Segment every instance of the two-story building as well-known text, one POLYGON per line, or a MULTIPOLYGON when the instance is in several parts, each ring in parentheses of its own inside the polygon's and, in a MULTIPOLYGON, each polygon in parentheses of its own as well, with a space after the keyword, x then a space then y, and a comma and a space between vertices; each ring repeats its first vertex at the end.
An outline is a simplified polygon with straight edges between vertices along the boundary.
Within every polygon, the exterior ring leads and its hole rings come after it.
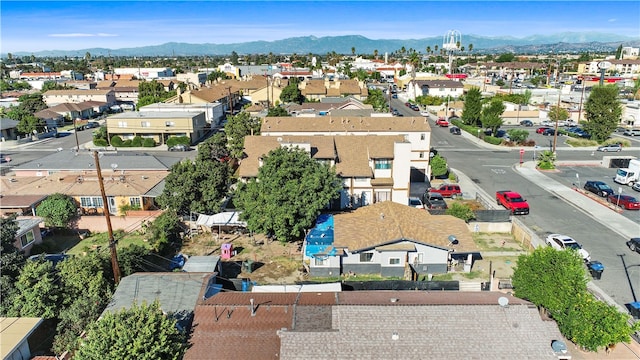
POLYGON ((406 86, 406 93, 409 99, 414 99, 419 96, 430 96, 446 98, 446 97, 453 98, 460 98, 463 94, 464 86, 462 82, 451 80, 415 80, 409 82, 406 86))
POLYGON ((203 137, 210 127, 206 120, 205 112, 173 111, 162 112, 158 111, 146 111, 142 112, 127 112, 113 115, 106 119, 106 124, 109 138, 115 135, 117 135, 124 139, 132 139, 136 136, 154 139, 156 143, 165 144, 168 138, 174 136, 185 136, 190 138, 192 143, 203 137))
POLYGON ((103 89, 79 90, 73 89, 75 90, 49 90, 43 94, 43 101, 50 107, 60 104, 67 103, 80 103, 88 101, 92 101, 105 103, 110 106, 116 104, 115 92, 111 89, 103 89))

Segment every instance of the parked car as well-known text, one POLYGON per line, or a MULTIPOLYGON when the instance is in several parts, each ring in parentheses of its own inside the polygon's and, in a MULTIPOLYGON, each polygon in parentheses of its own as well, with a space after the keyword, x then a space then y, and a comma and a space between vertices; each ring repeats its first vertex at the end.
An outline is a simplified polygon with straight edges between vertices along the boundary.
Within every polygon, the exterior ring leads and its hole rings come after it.
POLYGON ((171 146, 168 150, 172 152, 177 151, 190 151, 191 149, 188 145, 180 144, 176 144, 178 145, 171 146))
POLYGON ((521 122, 520 120, 520 125, 527 127, 531 127, 533 126, 533 122, 530 120, 522 120, 521 122))
POLYGON ((457 184, 444 184, 439 187, 440 188, 435 188, 429 189, 429 192, 436 193, 438 193, 444 197, 449 197, 453 198, 460 197, 462 196, 462 192, 460 186, 457 184))
POLYGON ((623 135, 632 136, 640 136, 640 129, 626 129, 623 133, 623 135))
MULTIPOLYGON (((556 130, 552 128, 547 128, 549 129, 545 129, 542 133, 542 135, 547 136, 554 136, 556 134, 556 130)), ((558 134, 559 136, 559 133, 558 134)))
POLYGON ((600 146, 597 149, 597 151, 606 152, 620 152, 622 149, 622 144, 618 143, 614 144, 612 144, 600 146))
POLYGON ((419 111, 420 109, 418 105, 412 104, 410 107, 411 109, 415 111, 419 111))
POLYGON ((461 130, 460 128, 456 126, 453 126, 449 128, 451 134, 457 135, 461 135, 461 130))
POLYGON ((436 120, 436 125, 440 126, 441 127, 447 127, 449 126, 449 122, 447 120, 443 118, 438 118, 440 119, 436 120))
POLYGON ((90 128, 96 128, 100 127, 100 124, 96 122, 88 122, 85 126, 85 128, 89 129, 90 128))
POLYGON ((628 210, 640 210, 640 201, 634 197, 630 195, 622 194, 612 194, 607 197, 608 202, 628 210))
POLYGON ((536 129, 536 133, 541 134, 548 129, 552 129, 549 127, 539 127, 536 129))
POLYGON ((410 197, 408 201, 408 205, 412 207, 415 207, 421 209, 425 209, 424 205, 421 199, 417 197, 410 197))
POLYGON ((393 95, 392 93, 392 98, 397 99, 398 97, 398 96, 395 92, 393 95))
POLYGON ((640 253, 640 237, 635 237, 637 238, 631 238, 628 242, 627 240, 626 244, 632 252, 633 251, 640 253))
POLYGON ((637 182, 633 184, 632 187, 633 190, 640 192, 640 182, 637 182))
POLYGON ((571 249, 577 251, 584 261, 590 261, 590 256, 588 252, 582 248, 582 246, 569 236, 558 234, 551 234, 546 238, 545 243, 553 248, 558 250, 562 250, 571 249))
POLYGON ((602 197, 606 197, 612 194, 614 194, 614 190, 608 185, 605 183, 601 181, 586 181, 583 188, 586 190, 598 195, 602 197))
POLYGON ((555 126, 555 121, 547 120, 545 120, 541 122, 541 125, 544 126, 555 126))
POLYGON ((411 105, 411 103, 407 102, 405 102, 404 105, 408 107, 412 106, 411 105))
POLYGON ((0 154, 0 163, 4 163, 12 161, 11 160, 11 158, 7 156, 3 155, 5 154, 0 154))
POLYGON ((438 193, 437 193, 428 192, 423 195, 423 202, 426 209, 432 209, 430 210, 437 209, 447 209, 448 207, 442 195, 438 193))

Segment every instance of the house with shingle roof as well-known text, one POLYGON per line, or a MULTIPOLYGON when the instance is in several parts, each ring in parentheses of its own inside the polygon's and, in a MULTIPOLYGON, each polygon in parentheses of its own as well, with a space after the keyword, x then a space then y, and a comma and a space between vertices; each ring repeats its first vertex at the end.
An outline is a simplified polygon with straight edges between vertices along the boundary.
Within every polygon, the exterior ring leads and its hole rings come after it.
MULTIPOLYGON (((344 168, 341 175, 353 190, 352 199, 342 199, 341 204, 350 204, 354 207, 376 202, 389 200, 404 204, 409 200, 409 182, 424 182, 429 179, 430 125, 424 117, 356 117, 320 116, 318 117, 266 117, 261 124, 261 136, 275 136, 276 138, 286 136, 334 136, 337 151, 344 153, 339 158, 341 162, 348 162, 362 164, 351 170, 344 168), (404 140, 399 141, 394 138, 393 143, 382 146, 373 145, 375 141, 381 141, 388 136, 399 136, 404 140), (369 169, 366 177, 364 171, 365 167, 369 169), (350 158, 360 159, 355 161, 350 158)), ((341 163, 336 163, 338 169, 341 163)))
POLYGON ((197 89, 190 89, 183 92, 180 88, 177 89, 177 93, 176 95, 165 100, 164 103, 192 104, 221 103, 224 107, 224 111, 231 111, 241 99, 240 88, 234 86, 233 84, 229 85, 225 83, 218 83, 208 87, 204 87, 197 89))
POLYGON ((17 129, 18 121, 8 118, 2 117, 0 120, 0 140, 3 141, 12 140, 16 140, 18 134, 17 129))
POLYGON ((99 89, 82 90, 75 89, 71 90, 49 90, 43 94, 43 100, 49 107, 64 103, 81 103, 87 101, 94 101, 103 102, 111 105, 116 104, 115 92, 111 89, 99 89))
POLYGON ((368 87, 361 81, 354 79, 343 79, 331 80, 328 78, 323 79, 308 79, 299 83, 299 88, 303 96, 310 100, 320 100, 326 97, 345 97, 349 96, 359 100, 363 100, 367 98, 368 94, 368 87))
POLYGON ((325 235, 318 238, 313 228, 304 242, 304 259, 312 276, 333 276, 350 273, 363 274, 376 274, 387 277, 409 277, 413 280, 423 279, 428 274, 447 273, 454 263, 466 263, 471 268, 473 257, 480 253, 464 220, 448 215, 432 215, 424 210, 389 201, 385 201, 359 208, 352 212, 333 215, 331 219, 321 222, 332 224, 325 229, 319 222, 319 227, 325 230, 325 235), (326 246, 313 247, 315 243, 326 246))
POLYGON ((541 317, 535 305, 519 298, 497 292, 466 292, 384 291, 355 291, 296 293, 255 293, 223 292, 198 302, 194 311, 193 331, 189 341, 190 345, 184 356, 184 360, 247 359, 381 359, 528 359, 532 360, 559 359, 550 346, 553 341, 563 339, 555 322, 541 317))

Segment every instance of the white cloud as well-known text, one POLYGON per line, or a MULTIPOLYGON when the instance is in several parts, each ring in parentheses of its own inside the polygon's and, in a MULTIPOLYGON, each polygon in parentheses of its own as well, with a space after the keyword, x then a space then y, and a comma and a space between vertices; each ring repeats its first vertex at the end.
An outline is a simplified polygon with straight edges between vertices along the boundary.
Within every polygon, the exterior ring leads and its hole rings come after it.
POLYGON ((96 34, 80 33, 68 33, 66 34, 50 34, 47 36, 51 37, 70 38, 91 37, 114 37, 119 36, 115 34, 101 33, 96 34))
POLYGON ((611 22, 615 22, 618 20, 615 18, 610 18, 612 19, 608 19, 608 22, 613 23, 611 22))

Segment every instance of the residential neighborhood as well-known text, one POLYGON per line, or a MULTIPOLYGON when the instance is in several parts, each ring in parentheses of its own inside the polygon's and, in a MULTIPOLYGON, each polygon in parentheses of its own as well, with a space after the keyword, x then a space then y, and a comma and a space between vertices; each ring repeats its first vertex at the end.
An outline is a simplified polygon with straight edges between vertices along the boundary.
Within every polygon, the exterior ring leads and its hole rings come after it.
POLYGON ((553 359, 640 358, 640 268, 633 244, 639 233, 637 210, 620 205, 621 193, 640 199, 634 180, 606 198, 584 185, 589 179, 612 180, 617 171, 632 171, 640 150, 640 92, 638 48, 627 47, 596 53, 555 52, 551 54, 473 53, 452 42, 441 53, 402 48, 390 53, 250 54, 125 58, 88 55, 74 58, 2 56, 0 199, 2 250, 1 346, 3 359, 94 359, 98 355, 111 358, 240 359, 436 359, 479 358, 553 359), (144 343, 149 349, 134 349, 109 342, 119 337, 144 343), (571 241, 561 246, 544 242, 550 233, 571 241), (148 324, 150 331, 135 332, 139 322, 148 324), (506 206, 501 194, 513 194, 510 205, 506 206), (618 152, 599 151, 612 144, 618 152))

